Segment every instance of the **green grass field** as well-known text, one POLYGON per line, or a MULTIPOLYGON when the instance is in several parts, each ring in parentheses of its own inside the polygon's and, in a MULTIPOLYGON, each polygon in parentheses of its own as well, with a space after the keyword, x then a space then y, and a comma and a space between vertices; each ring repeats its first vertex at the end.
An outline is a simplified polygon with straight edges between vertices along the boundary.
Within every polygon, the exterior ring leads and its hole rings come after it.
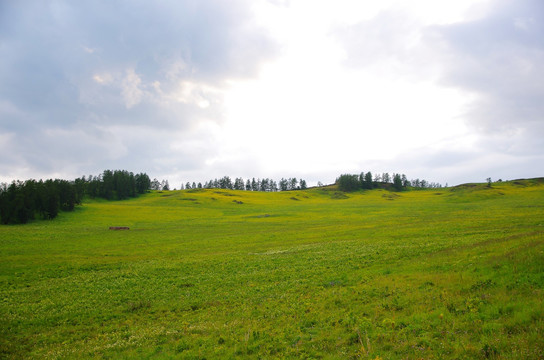
POLYGON ((380 190, 344 194, 328 188, 276 193, 264 193, 218 190, 154 192, 136 199, 117 202, 89 201, 71 213, 63 213, 54 221, 38 221, 22 226, 0 226, 0 358, 172 358, 195 359, 236 358, 433 359, 544 359, 544 179, 501 183, 464 185, 454 188, 399 192, 380 190), (130 226, 129 231, 110 231, 108 226, 130 226))

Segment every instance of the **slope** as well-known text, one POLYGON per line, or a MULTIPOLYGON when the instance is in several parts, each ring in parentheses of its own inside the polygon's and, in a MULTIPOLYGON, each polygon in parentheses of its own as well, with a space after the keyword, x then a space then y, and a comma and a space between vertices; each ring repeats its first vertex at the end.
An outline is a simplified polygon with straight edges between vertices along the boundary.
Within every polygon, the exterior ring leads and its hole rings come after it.
POLYGON ((0 354, 10 358, 228 358, 237 357, 304 358, 541 358, 544 354, 542 335, 544 327, 543 289, 544 283, 544 186, 541 180, 525 180, 496 184, 393 193, 382 189, 347 194, 324 188, 279 193, 203 190, 153 192, 140 198, 117 202, 93 201, 53 221, 0 227, 0 316, 0 354), (129 231, 110 231, 109 226, 129 226, 129 231))

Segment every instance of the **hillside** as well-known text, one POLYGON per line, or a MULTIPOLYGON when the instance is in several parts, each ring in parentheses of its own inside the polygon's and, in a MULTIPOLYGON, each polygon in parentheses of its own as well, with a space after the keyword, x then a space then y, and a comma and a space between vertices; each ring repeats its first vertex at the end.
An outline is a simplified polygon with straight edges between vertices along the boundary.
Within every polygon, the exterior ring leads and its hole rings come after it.
POLYGON ((24 225, 0 226, 0 358, 231 358, 235 357, 294 358, 467 358, 536 359, 544 357, 544 178, 488 184, 466 184, 451 188, 396 192, 381 189, 342 194, 333 187, 272 193, 212 189, 153 192, 134 199, 115 202, 95 199, 52 221, 37 221, 24 225), (109 231, 110 226, 127 226, 131 230, 109 231))

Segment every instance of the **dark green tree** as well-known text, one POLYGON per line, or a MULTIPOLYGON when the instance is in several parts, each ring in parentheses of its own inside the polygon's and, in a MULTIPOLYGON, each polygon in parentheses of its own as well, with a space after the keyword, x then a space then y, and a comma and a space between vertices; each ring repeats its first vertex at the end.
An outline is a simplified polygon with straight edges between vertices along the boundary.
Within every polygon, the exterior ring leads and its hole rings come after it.
POLYGON ((364 177, 363 189, 372 189, 373 187, 373 181, 372 174, 370 171, 366 173, 364 177))
POLYGON ((360 186, 359 179, 360 178, 356 175, 348 174, 342 174, 337 178, 336 183, 337 185, 339 190, 342 191, 349 192, 358 190, 360 186))
POLYGON ((135 175, 135 181, 136 191, 138 194, 142 194, 149 190, 151 187, 151 181, 148 175, 144 173, 140 173, 135 175))
POLYGON ((69 181, 65 180, 55 180, 53 183, 57 190, 59 202, 59 207, 64 211, 71 211, 74 209, 76 202, 76 196, 75 189, 69 181))
POLYGON ((399 174, 394 174, 393 177, 393 187, 396 191, 400 191, 403 189, 403 185, 401 175, 399 174))
POLYGON ((51 219, 55 218, 58 214, 59 210, 60 197, 59 196, 58 190, 53 180, 49 179, 44 182, 43 204, 43 208, 41 209, 42 215, 45 219, 51 219))

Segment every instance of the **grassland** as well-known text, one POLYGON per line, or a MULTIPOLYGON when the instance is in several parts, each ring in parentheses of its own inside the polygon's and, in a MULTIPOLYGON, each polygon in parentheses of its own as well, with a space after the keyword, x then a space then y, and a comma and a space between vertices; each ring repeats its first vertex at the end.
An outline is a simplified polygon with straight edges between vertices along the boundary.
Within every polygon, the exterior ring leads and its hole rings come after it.
POLYGON ((52 221, 38 221, 22 226, 0 226, 0 357, 17 359, 40 358, 235 358, 488 359, 544 359, 544 183, 541 179, 516 182, 466 185, 453 188, 402 192, 376 190, 346 194, 329 189, 268 193, 217 190, 153 192, 140 198, 117 202, 93 201, 52 221), (130 226, 130 231, 110 231, 108 226, 130 226))

